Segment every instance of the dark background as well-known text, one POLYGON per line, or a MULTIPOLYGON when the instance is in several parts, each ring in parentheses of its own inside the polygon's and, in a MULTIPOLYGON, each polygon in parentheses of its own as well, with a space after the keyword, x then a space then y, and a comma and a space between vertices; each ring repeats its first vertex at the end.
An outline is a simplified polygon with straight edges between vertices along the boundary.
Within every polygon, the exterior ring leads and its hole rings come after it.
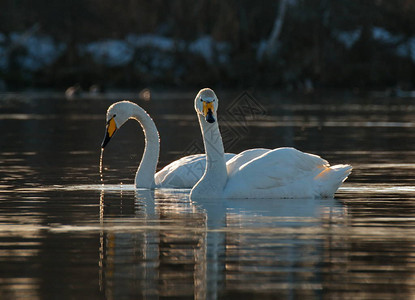
POLYGON ((100 89, 111 88, 135 88, 153 86, 183 87, 208 86, 227 88, 258 86, 310 92, 317 89, 336 88, 356 90, 379 89, 412 89, 414 80, 415 38, 415 1, 409 0, 368 0, 352 1, 348 0, 212 1, 205 0, 199 1, 85 0, 58 1, 54 0, 1 0, 0 8, 0 90, 24 89, 29 87, 50 88, 64 88, 77 84, 86 90, 92 85, 98 85, 100 89), (96 52, 81 50, 92 43, 101 43, 116 40, 129 49, 128 58, 122 63, 106 63, 96 57, 96 52), (168 49, 160 47, 155 43, 138 46, 131 43, 129 36, 140 37, 149 35, 172 42, 168 49), (57 51, 32 51, 33 47, 41 47, 44 40, 61 50, 57 51), (197 51, 192 50, 192 44, 204 38, 210 42, 197 51), (202 53, 208 49, 213 52, 209 60, 202 53), (274 25, 278 22, 282 23, 278 30, 274 25), (225 53, 225 58, 220 58, 220 53, 225 53))

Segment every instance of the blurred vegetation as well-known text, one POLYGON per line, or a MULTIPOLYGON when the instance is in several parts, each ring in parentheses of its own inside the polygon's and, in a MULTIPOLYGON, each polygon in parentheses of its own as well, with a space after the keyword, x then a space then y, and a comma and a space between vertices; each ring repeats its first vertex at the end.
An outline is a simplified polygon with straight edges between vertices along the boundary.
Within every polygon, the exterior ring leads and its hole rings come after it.
POLYGON ((404 88, 412 88, 414 80, 414 61, 409 50, 407 55, 397 55, 397 50, 415 36, 415 0, 362 0, 358 1, 342 0, 287 0, 281 29, 273 49, 268 49, 267 55, 259 55, 259 47, 268 41, 281 7, 281 0, 235 1, 203 0, 199 1, 181 0, 156 0, 152 1, 134 0, 73 0, 69 1, 47 0, 1 0, 0 5, 0 32, 6 37, 0 43, 7 53, 1 59, 8 59, 8 67, 0 71, 0 77, 10 88, 35 87, 63 87, 78 83, 84 86, 95 84, 111 87, 135 87, 152 85, 187 86, 215 85, 224 87, 251 86, 281 87, 295 89, 336 87, 365 89, 399 85, 404 88), (79 46, 95 41, 111 40, 123 40, 130 34, 140 35, 153 34, 189 43, 203 36, 209 36, 217 42, 226 42, 230 47, 229 59, 223 64, 212 63, 185 49, 167 54, 172 63, 169 69, 162 70, 162 74, 152 75, 152 69, 145 71, 135 66, 150 54, 145 51, 137 51, 129 63, 122 66, 108 66, 97 63, 89 55, 80 53, 79 46), (25 33, 50 36, 55 42, 65 44, 65 49, 56 61, 44 68, 30 71, 22 69, 16 61, 24 50, 10 42, 10 36, 16 32, 25 33), (337 38, 339 32, 351 32, 358 30, 361 34, 349 48, 337 38), (373 28, 383 28, 395 37, 392 42, 373 38, 373 28))

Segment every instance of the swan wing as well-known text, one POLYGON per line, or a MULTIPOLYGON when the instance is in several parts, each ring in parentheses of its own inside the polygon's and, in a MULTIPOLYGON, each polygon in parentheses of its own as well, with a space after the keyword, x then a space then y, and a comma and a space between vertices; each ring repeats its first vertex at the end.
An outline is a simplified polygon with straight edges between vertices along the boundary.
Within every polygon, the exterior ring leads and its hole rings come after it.
POLYGON ((328 175, 330 167, 327 161, 316 155, 305 153, 293 148, 277 148, 266 152, 241 166, 228 177, 228 181, 224 191, 224 196, 228 198, 294 198, 315 197, 321 185, 321 180, 315 178, 321 173, 328 173, 321 178, 328 175))
POLYGON ((256 148, 252 149, 246 150, 232 157, 231 159, 227 160, 226 166, 227 168, 228 177, 233 175, 234 173, 238 171, 241 166, 254 159, 260 156, 269 151, 270 151, 270 149, 260 148, 256 148))
MULTIPOLYGON (((183 157, 167 165, 161 170, 155 174, 155 183, 156 187, 163 188, 192 188, 199 180, 205 172, 206 164, 206 154, 196 154, 183 157)), ((231 153, 225 153, 225 160, 227 161, 236 155, 231 153)))

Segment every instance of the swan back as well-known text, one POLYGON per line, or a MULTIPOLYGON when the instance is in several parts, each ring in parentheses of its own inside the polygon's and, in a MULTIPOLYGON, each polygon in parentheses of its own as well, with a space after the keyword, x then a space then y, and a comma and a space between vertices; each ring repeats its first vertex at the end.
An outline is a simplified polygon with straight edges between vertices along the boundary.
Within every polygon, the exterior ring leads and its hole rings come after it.
POLYGON ((256 149, 252 149, 246 150, 237 155, 236 155, 231 159, 226 164, 228 176, 233 176, 235 172, 238 172, 240 167, 259 156, 260 156, 269 151, 270 151, 270 149, 260 148, 254 148, 256 149))
POLYGON ((227 184, 224 191, 224 197, 231 198, 289 198, 332 197, 337 189, 350 173, 352 167, 345 165, 330 167, 327 161, 316 155, 302 152, 293 148, 279 148, 269 151, 259 156, 239 167, 238 171, 229 176, 227 184))

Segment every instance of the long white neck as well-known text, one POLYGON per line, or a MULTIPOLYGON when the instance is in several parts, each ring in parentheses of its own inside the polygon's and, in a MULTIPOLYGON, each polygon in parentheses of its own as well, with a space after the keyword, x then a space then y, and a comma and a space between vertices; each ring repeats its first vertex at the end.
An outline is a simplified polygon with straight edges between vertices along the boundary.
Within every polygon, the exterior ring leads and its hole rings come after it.
POLYGON ((131 107, 131 117, 139 122, 143 130, 145 137, 145 147, 141 162, 137 170, 135 178, 135 184, 137 188, 154 188, 154 176, 159 156, 159 147, 160 149, 159 135, 155 124, 151 117, 141 108, 135 105, 131 107))
POLYGON ((219 126, 217 121, 213 123, 209 123, 205 121, 204 117, 198 114, 199 121, 202 132, 207 162, 205 172, 203 176, 193 188, 191 192, 191 197, 206 198, 211 198, 220 197, 226 184, 227 178, 226 162, 224 155, 224 149, 221 135, 219 130, 219 126))

